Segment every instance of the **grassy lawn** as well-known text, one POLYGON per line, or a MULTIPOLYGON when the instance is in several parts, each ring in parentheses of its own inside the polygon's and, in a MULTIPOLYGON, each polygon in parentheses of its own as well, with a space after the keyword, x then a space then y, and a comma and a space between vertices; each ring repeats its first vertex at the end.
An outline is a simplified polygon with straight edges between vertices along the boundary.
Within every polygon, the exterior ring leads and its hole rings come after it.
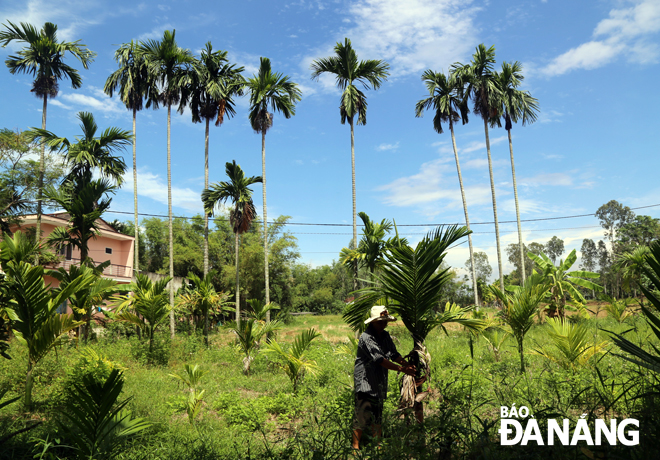
MULTIPOLYGON (((312 327, 322 334, 313 343, 308 356, 321 368, 317 375, 307 375, 296 393, 284 372, 266 354, 257 353, 249 377, 242 373, 242 354, 232 346, 233 334, 223 330, 212 332, 208 350, 199 336, 180 334, 171 342, 165 333, 160 335, 157 350, 161 365, 147 365, 143 356, 146 345, 134 336, 118 338, 113 331, 77 350, 72 341, 47 356, 37 367, 34 390, 35 412, 23 414, 20 401, 0 410, 0 438, 37 420, 44 421, 37 428, 17 436, 0 447, 0 459, 28 459, 41 450, 38 439, 65 442, 58 424, 62 413, 71 402, 66 390, 79 380, 83 371, 102 372, 95 363, 86 360, 80 350, 91 349, 124 370, 125 387, 120 398, 132 397, 128 406, 135 417, 144 417, 153 426, 126 444, 117 458, 127 459, 254 458, 346 458, 349 451, 352 410, 352 357, 336 352, 352 333, 339 316, 297 316, 276 335, 279 342, 287 345, 302 331, 312 327), (205 391, 200 415, 191 424, 185 411, 185 388, 168 374, 183 372, 184 364, 198 365, 207 372, 199 387, 205 391)), ((583 413, 593 417, 635 417, 643 420, 639 447, 589 447, 590 454, 606 453, 615 456, 644 457, 657 438, 657 400, 639 397, 657 383, 653 375, 610 353, 601 354, 585 366, 563 367, 539 355, 526 354, 527 373, 519 374, 519 358, 513 338, 504 342, 499 361, 482 336, 471 340, 463 328, 448 326, 446 335, 440 328, 431 333, 426 344, 432 356, 432 372, 424 426, 411 425, 396 415, 398 379, 390 372, 390 394, 386 404, 385 438, 377 458, 585 458, 581 447, 499 446, 499 406, 526 405, 537 419, 568 418, 574 421, 583 413)), ((637 343, 650 341, 646 323, 636 315, 621 325, 601 315, 585 321, 595 341, 609 340, 605 330, 618 332, 630 329, 629 339, 637 343)), ((9 387, 8 397, 22 394, 27 363, 23 348, 14 340, 10 352, 13 360, 0 360, 0 384, 9 387)), ((550 345, 546 325, 536 325, 525 339, 526 351, 550 345)), ((413 343, 399 321, 388 328, 401 354, 408 354, 413 343)), ((55 458, 69 458, 71 450, 56 444, 47 451, 55 458)), ((362 454, 373 455, 376 443, 367 444, 362 454)))

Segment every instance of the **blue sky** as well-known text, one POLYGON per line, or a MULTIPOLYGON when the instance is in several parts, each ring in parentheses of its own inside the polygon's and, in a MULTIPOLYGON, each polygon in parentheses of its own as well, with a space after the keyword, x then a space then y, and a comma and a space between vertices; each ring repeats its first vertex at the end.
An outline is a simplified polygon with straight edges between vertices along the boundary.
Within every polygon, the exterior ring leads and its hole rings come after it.
MULTIPOLYGON (((117 45, 135 39, 160 38, 165 29, 175 29, 178 43, 196 53, 210 40, 215 49, 228 50, 230 60, 244 66, 247 78, 257 71, 260 56, 270 57, 274 70, 290 76, 304 91, 293 118, 287 120, 277 114, 266 139, 269 218, 288 214, 295 223, 351 223, 350 133, 348 125, 340 125, 338 92, 331 77, 312 82, 309 67, 312 60, 332 55, 334 44, 348 36, 361 59, 383 59, 391 64, 391 77, 378 91, 368 91, 367 125, 356 127, 357 207, 374 219, 393 218, 413 243, 435 224, 464 221, 450 135, 434 133, 431 113, 420 119, 414 117, 414 103, 427 95, 419 77, 426 68, 445 72, 454 61, 468 62, 477 44, 496 45, 497 61, 523 62, 526 88, 540 101, 541 112, 537 123, 512 128, 522 219, 534 219, 591 213, 612 198, 632 207, 660 204, 658 116, 660 97, 657 87, 660 56, 660 0, 600 0, 589 2, 546 0, 479 1, 451 0, 254 1, 232 2, 182 1, 141 2, 85 0, 4 0, 0 6, 0 22, 58 23, 61 40, 80 40, 99 55, 88 70, 81 69, 83 87, 77 91, 62 81, 58 98, 49 102, 48 130, 71 138, 80 132, 74 115, 81 110, 93 112, 100 127, 117 126, 131 130, 131 115, 118 100, 103 95, 104 80, 117 67, 112 57, 117 45)), ((172 117, 172 175, 175 215, 191 216, 201 212, 200 193, 203 187, 204 127, 191 123, 189 111, 172 117)), ((166 109, 138 113, 138 176, 140 213, 166 214, 166 109)), ((224 180, 224 163, 235 159, 249 175, 261 175, 261 139, 247 124, 248 100, 239 99, 237 116, 210 132, 210 182, 224 180)), ((472 115, 469 124, 455 129, 471 222, 492 222, 493 217, 482 121, 472 115)), ((0 127, 24 129, 41 124, 41 102, 30 93, 31 78, 0 70, 0 127)), ((351 227, 289 226, 298 240, 302 262, 317 265, 331 262, 351 239, 351 227)), ((583 238, 604 238, 595 217, 523 223, 524 240, 544 243, 554 234, 564 239, 568 250, 579 247, 583 238)), ((490 130, 499 221, 515 220, 509 152, 505 129, 490 130)), ((475 225, 475 249, 486 252, 497 276, 494 226, 475 225)), ((115 196, 112 210, 133 212, 132 182, 115 196)), ((463 267, 468 256, 467 244, 451 250, 448 259, 452 266, 463 267)), ((517 241, 516 224, 500 224, 503 246, 517 241)), ((255 204, 261 214, 261 185, 255 186, 255 204)), ((20 47, 11 45, 0 51, 2 60, 20 47)), ((660 207, 636 211, 660 218, 660 207)), ((108 218, 131 219, 130 215, 110 214, 108 218)), ((124 153, 127 164, 132 164, 130 149, 124 153)), ((505 273, 512 269, 503 253, 505 273)))

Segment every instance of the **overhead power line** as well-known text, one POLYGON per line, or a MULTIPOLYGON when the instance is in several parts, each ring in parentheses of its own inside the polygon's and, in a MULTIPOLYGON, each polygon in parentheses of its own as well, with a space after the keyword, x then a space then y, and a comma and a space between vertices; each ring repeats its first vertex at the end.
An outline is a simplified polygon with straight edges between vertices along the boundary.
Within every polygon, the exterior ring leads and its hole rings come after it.
MULTIPOLYGON (((521 222, 533 222, 557 220, 577 218, 588 217, 596 217, 594 212, 589 214, 572 215, 564 216, 550 217, 531 219, 521 219, 521 222)), ((352 227, 352 224, 324 223, 314 223, 286 222, 286 225, 315 226, 338 227, 352 227)), ((464 223, 427 223, 425 224, 397 224, 397 227, 434 227, 441 226, 464 225, 464 223)), ((137 213, 141 216, 148 217, 168 218, 168 215, 157 214, 137 213)), ((134 215, 134 212, 109 210, 105 213, 118 214, 134 215)), ((660 204, 656 204, 630 208, 632 210, 651 208, 660 206, 660 204)), ((489 221, 485 222, 471 222, 471 225, 487 225, 494 224, 494 221, 489 221)), ((507 221, 499 221, 498 224, 517 223, 516 219, 507 221)), ((191 219, 194 217, 186 216, 172 216, 174 218, 187 219, 191 219)), ((229 221, 229 219, 223 218, 214 218, 221 221, 229 221)), ((272 224, 276 223, 274 220, 267 223, 272 224)), ((474 232, 478 234, 483 232, 474 232)), ((363 227, 362 224, 357 226, 363 227)))

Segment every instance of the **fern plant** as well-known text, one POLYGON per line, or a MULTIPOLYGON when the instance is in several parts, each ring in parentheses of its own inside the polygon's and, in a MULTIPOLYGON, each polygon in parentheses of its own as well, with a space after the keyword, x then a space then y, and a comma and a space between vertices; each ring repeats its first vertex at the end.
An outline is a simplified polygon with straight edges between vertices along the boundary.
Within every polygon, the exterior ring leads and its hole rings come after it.
POLYGON ((304 331, 295 339, 293 344, 289 351, 285 351, 277 342, 273 341, 265 345, 263 352, 273 354, 279 358, 278 364, 286 373, 293 385, 294 392, 297 392, 299 383, 307 372, 314 374, 318 373, 319 367, 315 361, 307 359, 305 355, 314 339, 321 335, 312 328, 304 331))

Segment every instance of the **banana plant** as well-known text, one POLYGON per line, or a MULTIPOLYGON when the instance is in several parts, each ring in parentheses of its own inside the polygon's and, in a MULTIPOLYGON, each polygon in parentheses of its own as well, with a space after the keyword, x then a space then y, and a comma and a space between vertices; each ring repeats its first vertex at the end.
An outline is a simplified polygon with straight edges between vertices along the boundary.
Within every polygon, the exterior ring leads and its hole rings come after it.
POLYGON ((566 299, 568 297, 573 303, 583 305, 586 301, 583 296, 575 286, 578 286, 595 291, 602 291, 602 287, 589 280, 583 278, 595 279, 599 278, 599 274, 587 271, 579 270, 569 271, 577 259, 576 251, 574 248, 565 260, 560 260, 559 265, 555 266, 549 258, 544 254, 537 255, 529 252, 527 256, 536 263, 540 270, 540 274, 546 284, 550 285, 546 295, 549 302, 548 311, 548 316, 552 317, 559 316, 563 318, 565 315, 566 299))
POLYGON ((566 368, 574 369, 586 365, 589 360, 597 355, 606 351, 608 341, 594 341, 590 334, 587 326, 583 323, 571 323, 566 319, 549 317, 545 319, 551 330, 547 332, 551 340, 552 348, 540 346, 532 350, 532 354, 540 355, 566 368))
POLYGON ((266 344, 263 350, 264 353, 272 354, 279 358, 278 365, 283 369, 293 385, 294 393, 297 392, 299 384, 306 373, 315 374, 319 371, 319 367, 315 361, 306 358, 306 354, 313 340, 321 335, 312 328, 303 332, 295 338, 294 342, 290 349, 286 352, 276 341, 272 341, 266 344))

